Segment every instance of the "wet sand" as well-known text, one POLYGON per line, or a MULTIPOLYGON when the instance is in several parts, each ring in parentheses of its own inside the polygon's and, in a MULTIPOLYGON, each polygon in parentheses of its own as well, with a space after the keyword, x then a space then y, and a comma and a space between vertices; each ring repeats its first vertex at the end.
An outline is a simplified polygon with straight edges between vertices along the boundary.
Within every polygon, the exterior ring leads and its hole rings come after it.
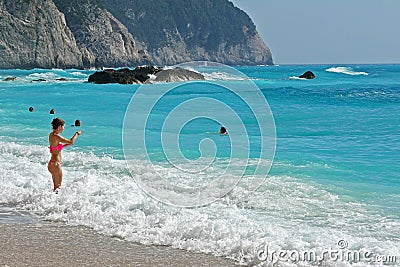
POLYGON ((125 241, 118 238, 103 236, 88 228, 69 226, 59 223, 43 222, 27 216, 19 216, 19 214, 0 213, 0 266, 116 266, 211 266, 235 266, 233 261, 208 255, 188 252, 163 246, 147 246, 125 241))

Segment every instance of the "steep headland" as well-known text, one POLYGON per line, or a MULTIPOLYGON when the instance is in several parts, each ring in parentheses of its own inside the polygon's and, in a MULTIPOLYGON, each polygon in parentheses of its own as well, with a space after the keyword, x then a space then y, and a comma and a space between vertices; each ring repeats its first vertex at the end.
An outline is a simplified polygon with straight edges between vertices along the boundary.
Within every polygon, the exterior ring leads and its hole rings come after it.
POLYGON ((170 0, 166 1, 146 0, 20 0, 12 1, 0 0, 0 68, 78 68, 135 66, 152 64, 161 65, 171 65, 189 61, 206 60, 235 65, 273 64, 271 52, 259 35, 254 24, 248 15, 227 0, 170 0))

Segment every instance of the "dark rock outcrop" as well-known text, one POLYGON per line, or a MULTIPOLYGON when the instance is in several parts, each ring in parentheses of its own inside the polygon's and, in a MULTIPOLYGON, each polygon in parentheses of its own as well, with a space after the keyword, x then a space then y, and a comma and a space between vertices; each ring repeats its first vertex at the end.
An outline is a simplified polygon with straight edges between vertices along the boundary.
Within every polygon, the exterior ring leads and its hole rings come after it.
POLYGON ((148 75, 154 74, 162 69, 158 67, 138 67, 133 70, 126 68, 121 69, 117 70, 111 69, 107 69, 103 71, 98 71, 88 77, 88 82, 92 82, 98 84, 114 83, 125 84, 131 84, 144 83, 149 77, 148 75))
POLYGON ((16 77, 7 77, 2 81, 15 81, 16 79, 16 77))
POLYGON ((299 78, 310 79, 314 79, 315 77, 314 73, 310 71, 308 71, 306 72, 300 76, 299 77, 299 78))
POLYGON ((138 67, 133 70, 126 68, 117 70, 111 69, 107 69, 103 71, 99 71, 89 76, 88 81, 93 83, 100 84, 112 83, 127 84, 135 84, 157 82, 175 82, 179 81, 200 80, 205 80, 204 76, 196 72, 177 67, 178 68, 162 70, 164 68, 153 66, 147 66, 143 67, 138 67))

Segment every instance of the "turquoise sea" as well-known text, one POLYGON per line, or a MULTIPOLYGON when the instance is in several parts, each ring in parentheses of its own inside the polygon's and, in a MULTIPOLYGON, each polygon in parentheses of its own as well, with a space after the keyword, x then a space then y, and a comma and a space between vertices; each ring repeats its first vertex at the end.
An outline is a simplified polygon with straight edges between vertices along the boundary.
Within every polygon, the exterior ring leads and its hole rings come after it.
POLYGON ((28 211, 48 220, 90 227, 105 235, 116 236, 134 242, 163 245, 230 258, 247 265, 284 266, 304 265, 349 266, 383 265, 400 266, 400 65, 279 65, 273 66, 245 66, 222 69, 206 66, 195 70, 204 74, 208 82, 137 85, 99 85, 87 83, 87 78, 95 70, 0 70, 0 207, 28 211), (63 186, 58 196, 52 192, 51 177, 46 168, 50 155, 47 147, 51 121, 56 115, 67 121, 63 136, 69 138, 78 128, 84 131, 74 145, 63 150, 63 186), (317 77, 312 80, 295 78, 310 69, 317 77), (218 135, 220 125, 227 126, 229 135, 218 135), (328 257, 327 249, 340 252, 338 257, 328 257), (318 257, 305 259, 300 256, 311 251, 318 257), (83 123, 79 128, 70 126, 77 118, 83 123), (187 191, 193 186, 212 191, 187 191), (8 77, 16 77, 15 81, 2 81, 8 77), (270 172, 264 182, 263 170, 270 172), (196 193, 202 200, 196 203, 196 193), (54 108, 57 114, 48 114, 54 108), (35 112, 27 111, 31 105, 35 112))

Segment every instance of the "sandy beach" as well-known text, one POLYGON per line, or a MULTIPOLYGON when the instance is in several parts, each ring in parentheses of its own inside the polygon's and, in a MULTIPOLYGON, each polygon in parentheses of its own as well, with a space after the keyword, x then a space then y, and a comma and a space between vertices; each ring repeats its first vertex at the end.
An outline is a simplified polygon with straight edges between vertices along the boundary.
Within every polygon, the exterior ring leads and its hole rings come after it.
POLYGON ((235 266, 234 262, 209 255, 193 253, 162 246, 147 246, 125 241, 120 239, 101 235, 90 229, 83 227, 68 226, 64 224, 47 222, 32 218, 24 214, 9 212, 0 212, 0 266, 7 266, 124 266, 235 266))

